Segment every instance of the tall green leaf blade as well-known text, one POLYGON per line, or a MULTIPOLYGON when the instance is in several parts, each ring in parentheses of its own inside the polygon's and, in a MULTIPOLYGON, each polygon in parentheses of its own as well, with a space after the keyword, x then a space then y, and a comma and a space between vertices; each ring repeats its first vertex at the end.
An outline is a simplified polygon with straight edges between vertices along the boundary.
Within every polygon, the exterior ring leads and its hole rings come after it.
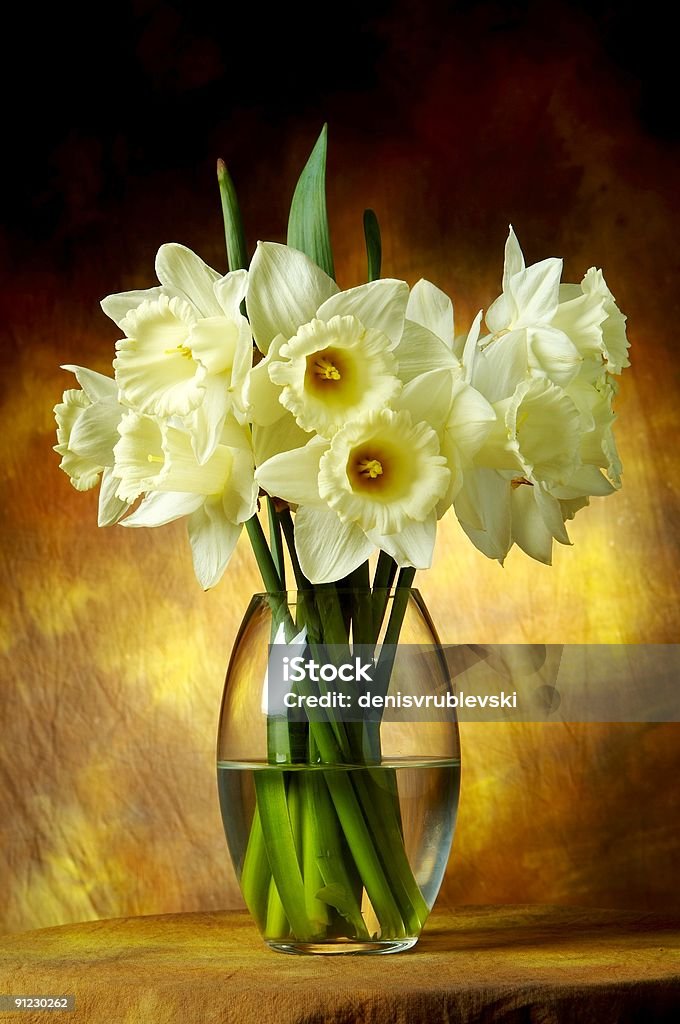
POLYGON ((380 279, 382 254, 381 233, 377 217, 373 209, 365 209, 363 223, 367 257, 368 277, 369 282, 380 279))
POLYGON ((223 214, 229 269, 232 271, 247 268, 248 264, 248 258, 245 237, 240 210, 233 181, 223 160, 219 159, 217 163, 217 173, 223 214))
POLYGON ((335 277, 327 213, 326 190, 327 125, 325 125, 301 174, 294 193, 289 216, 287 240, 288 245, 303 252, 331 277, 335 277))

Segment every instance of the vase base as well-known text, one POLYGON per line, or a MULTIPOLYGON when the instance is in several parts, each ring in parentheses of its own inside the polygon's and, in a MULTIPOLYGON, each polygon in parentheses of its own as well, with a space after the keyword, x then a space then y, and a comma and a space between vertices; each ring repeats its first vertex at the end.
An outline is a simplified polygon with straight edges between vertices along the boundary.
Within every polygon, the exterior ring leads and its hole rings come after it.
POLYGON ((418 937, 389 940, 378 940, 357 942, 352 940, 322 942, 318 943, 274 940, 265 940, 270 949, 279 952, 297 955, 350 955, 389 954, 407 950, 413 947, 418 941, 418 937))

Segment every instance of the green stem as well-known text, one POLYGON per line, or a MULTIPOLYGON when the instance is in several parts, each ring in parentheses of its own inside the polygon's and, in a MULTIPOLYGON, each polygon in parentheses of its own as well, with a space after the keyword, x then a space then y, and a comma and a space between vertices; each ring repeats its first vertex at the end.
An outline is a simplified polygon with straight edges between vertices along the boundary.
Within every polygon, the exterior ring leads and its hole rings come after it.
POLYGON ((260 818, 259 809, 256 803, 247 847, 242 869, 240 882, 243 895, 249 910, 260 927, 263 927, 267 916, 267 894, 271 873, 266 851, 260 818))
POLYGON ((390 615, 375 673, 376 681, 381 687, 380 691, 383 695, 387 692, 395 658, 396 649, 409 600, 410 591, 415 575, 416 569, 408 567, 400 570, 395 591, 390 615))
POLYGON ((255 773, 255 782, 261 822, 271 870, 285 913, 295 937, 300 941, 310 941, 318 935, 307 914, 304 885, 297 854, 294 830, 289 811, 283 771, 276 769, 264 770, 255 773))
POLYGON ((373 624, 374 642, 378 641, 391 589, 396 575, 397 567, 396 561, 382 550, 379 555, 373 582, 373 624))
POLYGON ((245 522, 245 524, 267 593, 282 593, 283 587, 278 572, 257 513, 245 522))
POLYGON ((402 937, 406 932, 401 914, 375 848, 373 838, 367 826, 361 806, 347 772, 327 772, 326 782, 339 820, 356 865, 381 926, 381 933, 391 938, 402 937))
POLYGON ((285 576, 285 565, 281 532, 281 527, 275 507, 272 498, 268 496, 267 501, 269 528, 271 547, 271 553, 275 568, 281 584, 281 589, 285 591, 286 587, 285 576))
POLYGON ((265 937, 269 939, 286 939, 290 931, 289 923, 273 877, 271 877, 268 888, 265 892, 267 899, 265 933, 265 937))
POLYGON ((321 901, 317 895, 324 883, 319 863, 323 848, 320 838, 319 819, 326 809, 319 805, 317 781, 312 771, 301 771, 291 780, 299 785, 301 800, 302 861, 306 911, 309 918, 322 929, 327 928, 330 918, 328 904, 321 901))

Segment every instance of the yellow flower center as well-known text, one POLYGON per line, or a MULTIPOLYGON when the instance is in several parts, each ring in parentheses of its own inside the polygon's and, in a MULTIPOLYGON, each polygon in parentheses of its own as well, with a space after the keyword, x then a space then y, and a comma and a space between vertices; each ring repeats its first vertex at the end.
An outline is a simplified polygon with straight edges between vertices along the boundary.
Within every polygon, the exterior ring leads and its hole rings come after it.
POLYGON ((164 464, 165 460, 163 456, 148 454, 147 457, 148 462, 151 463, 164 464))
POLYGON ((357 469, 360 474, 368 478, 373 479, 383 474, 383 468, 381 462, 376 459, 371 459, 365 458, 357 465, 357 469))
POLYGON ((389 444, 374 441, 360 445, 351 452, 347 465, 347 472, 353 491, 384 499, 400 478, 398 457, 389 444))
POLYGON ((324 380, 341 380, 341 374, 335 364, 326 356, 322 354, 315 359, 313 366, 313 372, 319 377, 324 380))
POLYGON ((180 344, 173 348, 166 349, 164 354, 171 355, 179 355, 184 358, 189 359, 193 359, 192 351, 187 345, 180 344))

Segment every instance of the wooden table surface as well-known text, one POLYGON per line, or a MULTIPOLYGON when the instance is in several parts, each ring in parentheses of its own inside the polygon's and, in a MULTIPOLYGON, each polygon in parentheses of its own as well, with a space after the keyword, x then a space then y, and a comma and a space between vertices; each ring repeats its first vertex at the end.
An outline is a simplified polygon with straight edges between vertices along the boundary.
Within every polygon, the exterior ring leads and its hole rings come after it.
MULTIPOLYGON (((76 1012, 50 1017, 68 1024, 118 1022, 129 1024, 166 1024, 202 1022, 312 1024, 470 1022, 577 1022, 676 1021, 680 1012, 680 916, 530 905, 497 907, 470 906, 434 912, 418 945, 411 952, 387 956, 341 957, 299 957, 268 952, 246 913, 214 912, 95 921, 0 937, 0 993, 19 995, 75 994, 76 1012)), ((0 1013, 1 1021, 45 1022, 45 1013, 0 1013)))

